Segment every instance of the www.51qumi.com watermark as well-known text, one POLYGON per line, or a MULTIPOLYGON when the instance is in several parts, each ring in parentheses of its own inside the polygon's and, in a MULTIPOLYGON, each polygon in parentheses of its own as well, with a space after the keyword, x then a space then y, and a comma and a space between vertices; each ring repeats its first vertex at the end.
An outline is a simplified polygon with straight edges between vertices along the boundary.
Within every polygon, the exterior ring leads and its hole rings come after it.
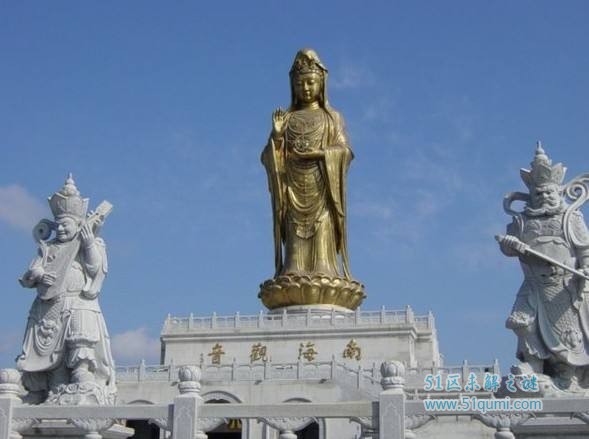
POLYGON ((541 399, 529 398, 513 398, 508 397, 497 399, 483 399, 473 396, 464 395, 457 399, 426 399, 423 401, 425 410, 438 412, 442 411, 453 412, 469 412, 476 411, 481 413, 494 412, 520 412, 524 411, 535 412, 543 411, 543 402, 541 399))
MULTIPOLYGON (((476 411, 481 413, 494 412, 520 412, 525 411, 538 412, 543 410, 543 400, 536 398, 512 398, 508 396, 501 398, 480 398, 474 395, 465 395, 461 394, 459 398, 442 398, 438 399, 428 398, 423 401, 425 410, 430 412, 434 411, 457 412, 469 412, 476 411)), ((482 390, 493 393, 498 391, 501 385, 502 378, 499 374, 485 373, 481 383, 476 374, 471 372, 463 384, 461 374, 448 374, 445 378, 438 374, 428 374, 424 379, 424 390, 429 391, 464 392, 477 392, 482 390)), ((520 376, 519 389, 531 393, 539 391, 538 379, 535 374, 520 376)), ((510 392, 516 392, 515 377, 510 373, 504 383, 505 389, 510 392)))

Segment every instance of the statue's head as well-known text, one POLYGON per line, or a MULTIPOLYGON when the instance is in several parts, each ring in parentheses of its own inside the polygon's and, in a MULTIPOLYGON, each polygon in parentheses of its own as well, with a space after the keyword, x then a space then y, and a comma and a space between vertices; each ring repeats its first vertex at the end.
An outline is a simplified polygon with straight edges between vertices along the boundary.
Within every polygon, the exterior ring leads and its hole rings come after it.
POLYGON ((552 162, 546 154, 539 141, 538 143, 534 158, 531 164, 531 170, 521 169, 520 174, 530 193, 530 200, 526 209, 527 213, 533 215, 546 215, 555 214, 563 211, 565 205, 563 194, 562 183, 564 179, 566 168, 560 163, 553 166, 552 162))
POLYGON ((55 219, 56 233, 57 239, 61 242, 66 242, 72 240, 78 233, 81 224, 86 214, 89 200, 81 197, 71 174, 70 173, 63 187, 49 198, 49 204, 55 219))
POLYGON ((530 204, 533 209, 547 209, 549 213, 551 209, 557 208, 561 205, 562 197, 559 186, 554 184, 548 184, 546 185, 539 185, 530 189, 530 204))
POLYGON ((55 223, 56 225, 56 235, 57 239, 61 242, 65 242, 70 241, 75 237, 78 232, 80 228, 80 220, 70 216, 62 216, 57 218, 55 223))
POLYGON ((290 71, 291 95, 291 107, 296 107, 317 102, 321 106, 327 108, 326 86, 327 76, 327 69, 324 67, 315 51, 311 49, 302 49, 298 51, 290 71))

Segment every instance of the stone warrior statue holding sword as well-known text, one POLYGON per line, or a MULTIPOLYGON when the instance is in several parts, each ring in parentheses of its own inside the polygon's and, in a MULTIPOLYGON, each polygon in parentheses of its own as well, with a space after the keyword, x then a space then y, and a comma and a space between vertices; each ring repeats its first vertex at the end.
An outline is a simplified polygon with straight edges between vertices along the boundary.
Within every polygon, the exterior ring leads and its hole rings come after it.
POLYGON ((563 185, 566 169, 560 162, 554 166, 539 142, 529 171, 524 168, 519 172, 530 193, 518 192, 507 194, 504 201, 504 209, 514 219, 507 227, 507 235, 496 237, 503 254, 519 258, 525 279, 519 290, 511 313, 506 322, 506 327, 514 331, 518 338, 517 357, 522 363, 516 368, 516 372, 522 374, 536 373, 543 389, 552 388, 557 391, 584 392, 589 391, 589 253, 589 232, 579 209, 589 196, 589 174, 582 175, 563 185), (511 206, 514 201, 524 202, 525 206, 522 212, 513 210, 511 206))

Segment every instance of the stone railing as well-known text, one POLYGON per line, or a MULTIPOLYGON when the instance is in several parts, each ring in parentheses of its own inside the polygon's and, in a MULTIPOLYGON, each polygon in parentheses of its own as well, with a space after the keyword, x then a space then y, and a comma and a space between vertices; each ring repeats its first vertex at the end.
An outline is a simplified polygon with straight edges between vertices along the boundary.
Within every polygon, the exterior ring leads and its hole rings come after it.
MULTIPOLYGON (((178 394, 170 404, 150 405, 82 406, 24 405, 20 399, 20 374, 14 370, 0 370, 0 439, 18 438, 22 435, 55 436, 59 430, 63 436, 99 439, 108 435, 113 436, 113 429, 123 429, 121 422, 127 420, 148 420, 169 433, 172 439, 207 439, 207 434, 230 419, 257 420, 278 431, 280 439, 297 439, 295 432, 314 422, 325 419, 346 419, 361 426, 361 439, 411 439, 416 437, 415 431, 438 417, 466 416, 496 430, 495 439, 515 439, 513 432, 552 431, 557 437, 559 432, 576 431, 579 437, 587 437, 589 418, 589 398, 542 398, 543 407, 535 412, 484 412, 476 408, 461 410, 456 408, 427 409, 425 401, 409 401, 405 394, 405 370, 402 362, 391 361, 381 364, 380 371, 382 388, 376 401, 333 402, 323 403, 285 403, 258 405, 243 403, 205 404, 201 396, 201 371, 196 365, 179 367, 178 394), (69 428, 69 433, 62 433, 69 428)), ((133 430, 127 429, 123 433, 119 430, 118 437, 129 437, 133 430)), ((428 434, 435 437, 435 423, 428 434)))
MULTIPOLYGON (((370 395, 376 397, 380 390, 380 383, 381 379, 380 370, 375 364, 371 369, 355 368, 338 361, 334 356, 330 362, 307 362, 299 361, 292 363, 273 363, 269 361, 245 364, 235 362, 217 365, 206 365, 202 363, 199 366, 202 372, 202 382, 209 384, 242 381, 258 382, 267 381, 333 380, 357 389, 363 389, 370 395)), ((425 375, 430 374, 440 374, 444 377, 450 374, 460 374, 461 382, 465 382, 471 372, 476 374, 477 380, 482 382, 485 373, 500 374, 500 369, 497 361, 490 365, 470 365, 466 361, 461 365, 456 366, 422 367, 406 368, 406 388, 413 397, 422 397, 426 394, 423 390, 425 375)), ((170 382, 177 380, 177 373, 179 366, 173 364, 165 365, 147 365, 142 361, 138 365, 130 366, 120 366, 116 368, 117 380, 121 382, 163 381, 170 382)))
POLYGON ((383 307, 381 311, 363 311, 359 309, 348 314, 332 311, 331 313, 319 312, 309 310, 307 313, 289 313, 285 312, 274 314, 261 312, 256 315, 242 315, 238 313, 228 316, 219 316, 215 314, 205 317, 199 317, 191 314, 187 317, 175 317, 168 315, 163 326, 162 335, 191 332, 198 332, 212 329, 221 330, 229 330, 237 328, 261 329, 284 328, 314 328, 347 327, 394 325, 412 325, 418 329, 435 331, 435 320, 431 312, 426 315, 415 315, 411 307, 407 306, 405 310, 387 310, 383 307))
MULTIPOLYGON (((171 404, 151 405, 82 406, 23 405, 20 399, 20 374, 14 370, 3 370, 0 374, 0 439, 6 439, 27 436, 34 430, 34 435, 60 435, 96 439, 113 435, 112 430, 126 420, 148 420, 170 433, 172 439, 207 439, 206 432, 215 429, 229 419, 255 419, 273 429, 278 430, 280 439, 297 439, 295 432, 320 419, 347 419, 361 425, 366 437, 400 439, 404 438, 404 429, 396 417, 390 418, 390 413, 403 413, 405 399, 402 382, 403 364, 390 362, 383 369, 383 390, 379 394, 378 402, 365 401, 322 403, 288 403, 261 405, 239 404, 205 404, 200 394, 201 386, 201 370, 196 366, 183 366, 179 368, 178 385, 179 394, 171 404)), ((133 432, 128 430, 123 434, 119 431, 118 437, 129 437, 133 432)))

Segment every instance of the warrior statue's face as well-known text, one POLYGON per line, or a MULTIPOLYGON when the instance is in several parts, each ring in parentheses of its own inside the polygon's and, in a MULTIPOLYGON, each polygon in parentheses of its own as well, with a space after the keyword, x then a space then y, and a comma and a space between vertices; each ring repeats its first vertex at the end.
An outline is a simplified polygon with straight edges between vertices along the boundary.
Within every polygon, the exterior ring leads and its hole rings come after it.
POLYGON ((71 217, 64 216, 66 217, 61 217, 56 220, 56 232, 57 239, 61 242, 67 242, 72 240, 76 235, 79 229, 79 224, 77 220, 71 217))
POLYGON ((561 197, 559 189, 556 185, 552 184, 537 186, 530 192, 531 198, 531 203, 533 208, 555 208, 559 206, 561 202, 561 197))
POLYGON ((312 72, 307 73, 297 74, 293 78, 293 89, 297 102, 305 104, 310 104, 319 101, 322 89, 322 78, 320 74, 312 72))

